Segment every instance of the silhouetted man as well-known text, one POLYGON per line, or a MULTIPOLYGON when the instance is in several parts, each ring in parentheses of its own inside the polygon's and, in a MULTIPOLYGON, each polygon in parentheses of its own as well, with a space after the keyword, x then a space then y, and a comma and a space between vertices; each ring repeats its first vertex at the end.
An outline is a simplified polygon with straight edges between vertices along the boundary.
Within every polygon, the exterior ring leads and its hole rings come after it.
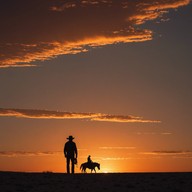
POLYGON ((69 141, 65 143, 64 150, 64 154, 66 158, 67 164, 67 173, 70 173, 70 161, 71 163, 71 173, 74 173, 74 159, 77 158, 78 153, 77 152, 77 148, 75 142, 73 142, 73 138, 74 140, 73 136, 70 136, 67 138, 69 141))

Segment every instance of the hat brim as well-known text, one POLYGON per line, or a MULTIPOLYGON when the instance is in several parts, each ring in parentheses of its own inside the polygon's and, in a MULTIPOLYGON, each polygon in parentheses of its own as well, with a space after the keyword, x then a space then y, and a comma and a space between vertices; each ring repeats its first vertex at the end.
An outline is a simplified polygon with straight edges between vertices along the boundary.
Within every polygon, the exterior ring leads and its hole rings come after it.
POLYGON ((73 137, 69 137, 66 139, 71 140, 69 139, 73 140, 75 138, 73 137))

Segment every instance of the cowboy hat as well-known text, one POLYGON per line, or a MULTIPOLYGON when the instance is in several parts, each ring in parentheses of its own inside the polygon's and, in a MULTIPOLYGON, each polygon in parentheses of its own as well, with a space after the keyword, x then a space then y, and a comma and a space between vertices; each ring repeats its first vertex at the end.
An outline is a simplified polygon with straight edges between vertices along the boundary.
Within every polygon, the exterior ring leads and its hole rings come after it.
POLYGON ((74 137, 70 135, 67 139, 69 140, 73 140, 74 138, 74 137))

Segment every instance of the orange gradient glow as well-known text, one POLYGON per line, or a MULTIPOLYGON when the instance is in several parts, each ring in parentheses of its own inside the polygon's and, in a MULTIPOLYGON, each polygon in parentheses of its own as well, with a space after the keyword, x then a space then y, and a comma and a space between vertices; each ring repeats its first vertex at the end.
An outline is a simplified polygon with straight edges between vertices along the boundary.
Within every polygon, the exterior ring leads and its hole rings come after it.
MULTIPOLYGON (((138 151, 137 147, 124 147, 120 146, 116 147, 113 146, 109 147, 98 147, 98 141, 91 138, 83 142, 76 144, 82 146, 87 146, 87 148, 85 149, 78 148, 78 164, 76 167, 76 173, 81 173, 80 167, 81 163, 87 162, 87 158, 91 153, 91 157, 93 161, 100 163, 101 167, 101 170, 96 169, 96 171, 100 173, 125 172, 172 172, 181 170, 184 171, 189 171, 191 166, 192 152, 188 151, 183 152, 181 151, 166 151, 148 152, 144 152, 138 151)), ((0 151, 0 169, 3 171, 18 171, 41 172, 66 172, 66 160, 64 157, 62 149, 61 151, 29 152, 20 151, 4 152, 0 151)), ((143 148, 147 148, 147 147, 142 140, 143 148)), ((87 169, 87 172, 90 173, 90 170, 87 169)), ((118 139, 117 143, 121 141, 118 139)), ((110 141, 106 141, 109 143, 110 141)), ((52 147, 54 148, 54 144, 52 147)))

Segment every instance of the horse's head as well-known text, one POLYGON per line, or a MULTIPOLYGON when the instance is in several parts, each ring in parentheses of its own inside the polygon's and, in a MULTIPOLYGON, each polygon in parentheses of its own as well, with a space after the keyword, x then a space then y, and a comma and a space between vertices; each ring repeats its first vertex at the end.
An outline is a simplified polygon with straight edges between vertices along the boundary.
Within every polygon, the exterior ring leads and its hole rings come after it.
POLYGON ((98 162, 97 167, 100 171, 100 164, 98 162))

